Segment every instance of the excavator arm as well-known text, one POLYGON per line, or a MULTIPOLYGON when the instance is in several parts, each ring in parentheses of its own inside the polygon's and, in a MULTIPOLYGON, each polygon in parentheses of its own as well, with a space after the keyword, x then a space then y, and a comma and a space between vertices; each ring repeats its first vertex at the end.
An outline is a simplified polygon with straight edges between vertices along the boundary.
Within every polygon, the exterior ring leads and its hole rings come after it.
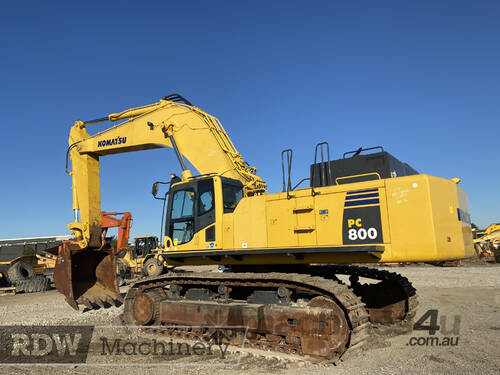
POLYGON ((237 151, 227 134, 218 120, 190 103, 179 95, 174 94, 164 98, 156 103, 111 114, 103 118, 89 121, 76 121, 70 131, 66 165, 66 172, 72 176, 74 222, 68 223, 68 227, 75 235, 76 240, 63 246, 57 262, 54 278, 57 289, 66 296, 66 300, 73 308, 78 309, 78 302, 84 303, 88 307, 93 304, 103 305, 103 301, 111 303, 120 296, 114 272, 115 262, 113 251, 102 240, 102 226, 100 196, 99 165, 99 158, 107 155, 168 147, 174 149, 182 168, 182 178, 185 182, 192 178, 192 173, 186 166, 184 157, 196 168, 200 175, 215 174, 241 181, 247 196, 261 194, 266 191, 266 183, 256 175, 257 169, 249 165, 237 151), (87 126, 106 121, 117 123, 111 127, 92 136, 87 131, 87 126), (68 156, 71 161, 72 169, 68 170, 68 156))
POLYGON ((189 160, 200 174, 214 174, 238 180, 243 183, 247 195, 261 194, 266 191, 266 183, 256 175, 257 169, 249 165, 237 151, 221 124, 216 118, 193 106, 163 99, 156 103, 141 107, 129 109, 119 113, 110 114, 105 118, 86 122, 77 121, 71 129, 69 139, 69 154, 73 167, 71 173, 73 180, 73 208, 75 212, 75 221, 69 224, 69 228, 82 240, 81 246, 100 247, 100 203, 99 158, 106 155, 167 147, 174 148, 181 164, 183 181, 193 176, 186 166, 183 157, 189 160), (87 125, 108 120, 114 122, 121 120, 125 121, 92 136, 87 133, 87 125))

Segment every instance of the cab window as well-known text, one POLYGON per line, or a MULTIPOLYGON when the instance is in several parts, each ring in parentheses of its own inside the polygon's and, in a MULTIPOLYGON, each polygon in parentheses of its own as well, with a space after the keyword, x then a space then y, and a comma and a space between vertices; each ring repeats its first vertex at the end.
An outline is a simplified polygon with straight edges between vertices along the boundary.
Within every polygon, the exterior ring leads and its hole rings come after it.
POLYGON ((174 245, 180 245, 189 242, 193 238, 194 232, 194 228, 193 221, 183 221, 181 222, 176 222, 172 223, 171 229, 172 233, 170 237, 171 237, 174 242, 174 245))
POLYGON ((226 184, 222 184, 223 194, 223 199, 224 213, 230 213, 234 211, 239 202, 243 197, 243 187, 234 185, 226 184))
POLYGON ((171 215, 172 219, 176 219, 188 217, 192 217, 194 212, 194 192, 187 190, 182 190, 176 192, 173 198, 172 211, 171 215))
POLYGON ((198 206, 198 215, 202 215, 214 209, 214 196, 213 179, 203 180, 199 182, 198 187, 198 193, 199 197, 198 206))
POLYGON ((179 245, 188 242, 193 238, 194 232, 194 221, 195 193, 191 190, 181 190, 176 192, 173 197, 171 216, 171 221, 169 233, 175 245, 179 245))

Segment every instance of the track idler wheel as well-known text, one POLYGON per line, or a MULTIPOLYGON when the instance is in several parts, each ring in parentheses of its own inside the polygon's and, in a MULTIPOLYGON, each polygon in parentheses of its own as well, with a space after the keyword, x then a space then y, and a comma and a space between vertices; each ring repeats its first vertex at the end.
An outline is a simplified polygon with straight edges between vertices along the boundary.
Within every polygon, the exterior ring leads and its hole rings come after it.
POLYGON ((140 292, 136 294, 132 303, 132 312, 134 320, 136 325, 150 325, 158 323, 159 315, 159 310, 160 302, 163 298, 162 294, 158 291, 153 289, 146 292, 140 292))
POLYGON ((320 296, 314 298, 308 303, 308 307, 316 307, 330 309, 331 311, 331 320, 333 324, 330 328, 328 336, 329 342, 329 347, 330 357, 334 352, 339 357, 344 353, 347 347, 349 338, 350 330, 349 326, 345 317, 345 314, 338 304, 331 300, 320 296))

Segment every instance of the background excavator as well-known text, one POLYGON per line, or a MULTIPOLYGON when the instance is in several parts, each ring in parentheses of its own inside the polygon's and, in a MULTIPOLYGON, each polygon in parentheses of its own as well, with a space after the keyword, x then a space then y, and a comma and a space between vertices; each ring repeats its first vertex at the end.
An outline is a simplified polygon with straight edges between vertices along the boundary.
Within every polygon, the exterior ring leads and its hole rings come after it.
POLYGON ((361 149, 346 153, 339 159, 331 161, 328 143, 317 144, 309 176, 294 187, 291 180, 292 150, 282 152, 283 192, 269 194, 265 183, 237 151, 219 121, 174 93, 153 104, 130 109, 91 121, 77 121, 70 131, 66 170, 72 177, 74 221, 68 225, 77 239, 63 245, 58 257, 55 273, 55 285, 74 309, 82 304, 89 308, 123 302, 123 321, 128 325, 163 325, 171 327, 160 332, 193 339, 202 339, 211 332, 207 325, 236 327, 225 332, 231 343, 271 350, 313 357, 317 360, 332 362, 364 343, 370 324, 392 325, 412 320, 417 304, 416 291, 405 277, 387 271, 350 265, 354 263, 422 262, 454 260, 474 255, 467 198, 458 178, 448 179, 421 174, 382 149, 361 149), (153 195, 166 203, 165 225, 158 251, 159 259, 172 267, 184 265, 224 265, 227 272, 172 272, 134 282, 123 300, 119 292, 114 270, 116 261, 113 251, 101 240, 99 158, 107 155, 165 147, 173 148, 182 170, 181 177, 171 176, 166 196, 157 197, 160 182, 153 184, 153 195), (87 127, 99 121, 122 122, 94 135, 87 133, 87 127), (200 174, 195 177, 186 166, 184 158, 188 159, 200 174), (310 186, 298 188, 307 180, 310 186), (73 168, 68 171, 69 157, 73 168))
POLYGON ((117 253, 123 250, 128 248, 128 242, 129 238, 132 219, 132 214, 129 212, 125 212, 121 213, 117 212, 111 212, 101 211, 101 223, 102 235, 101 241, 106 241, 108 230, 111 228, 118 228, 118 235, 116 240, 115 249, 117 253), (116 216, 122 216, 119 218, 116 216))
POLYGON ((477 254, 481 257, 485 257, 485 256, 494 258, 497 263, 500 263, 500 223, 498 223, 489 225, 484 231, 476 231, 474 241, 474 245, 476 249, 477 254))

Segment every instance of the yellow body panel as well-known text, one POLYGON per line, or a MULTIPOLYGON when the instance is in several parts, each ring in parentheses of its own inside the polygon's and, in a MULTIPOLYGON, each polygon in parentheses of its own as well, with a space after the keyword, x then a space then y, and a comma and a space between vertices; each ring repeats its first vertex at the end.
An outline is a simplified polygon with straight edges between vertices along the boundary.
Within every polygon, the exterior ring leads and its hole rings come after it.
POLYGON ((303 246, 310 247, 317 246, 317 235, 314 197, 307 193, 303 195, 301 191, 297 191, 296 197, 294 198, 295 206, 292 210, 292 216, 296 219, 291 221, 294 225, 293 231, 297 238, 298 246, 303 246))
POLYGON ((224 249, 231 249, 235 247, 234 242, 236 237, 234 233, 234 221, 232 212, 227 214, 223 215, 222 224, 223 231, 222 233, 222 237, 223 241, 222 245, 224 249))
POLYGON ((457 211, 458 207, 468 213, 466 200, 459 204, 459 195, 461 190, 453 181, 426 175, 417 175, 386 180, 390 228, 394 255, 390 261, 398 262, 450 260, 473 256, 472 237, 470 223, 459 221, 457 211))
POLYGON ((266 204, 267 195, 260 195, 241 199, 233 214, 224 214, 231 217, 233 221, 234 233, 234 243, 232 247, 225 247, 225 249, 238 248, 248 248, 249 243, 251 248, 263 248, 267 247, 266 204))
MULTIPOLYGON (((295 222, 292 211, 293 210, 295 201, 286 199, 286 194, 272 194, 266 198, 266 212, 267 234, 267 242, 264 247, 278 248, 281 247, 296 247, 298 244, 297 234, 294 232, 295 222)), ((235 217, 235 220, 240 220, 245 221, 245 217, 235 217)), ((253 249, 253 244, 249 242, 248 246, 253 249)))
MULTIPOLYGON (((189 253, 201 250, 200 257, 182 259, 183 264, 237 264, 243 262, 247 264, 320 263, 411 262, 424 262, 450 260, 474 256, 471 227, 467 216, 468 208, 465 194, 454 181, 427 175, 415 175, 403 177, 316 188, 314 196, 310 188, 292 191, 288 199, 286 193, 268 194, 243 198, 233 213, 221 215, 219 210, 214 224, 222 228, 222 241, 215 242, 216 246, 210 247, 197 245, 197 236, 204 236, 203 230, 196 234, 192 241, 170 250, 189 253), (383 241, 375 242, 365 241, 361 244, 346 244, 343 231, 348 230, 344 218, 352 209, 379 211, 383 241), (244 260, 235 260, 219 252, 222 258, 211 259, 203 255, 204 250, 212 251, 221 248, 229 252, 240 251, 245 253, 244 260), (379 202, 374 204, 363 204, 366 198, 356 198, 359 191, 369 191, 377 196, 379 202), (276 250, 289 249, 309 249, 299 260, 286 253, 276 255, 276 250), (382 250, 378 252, 341 251, 349 246, 372 246, 382 250), (333 248, 332 252, 322 253, 313 250, 333 248), (355 202, 356 206, 346 208, 347 202, 355 202), (460 220, 459 209, 464 217, 460 220)), ((363 227, 366 216, 351 220, 351 225, 358 230, 363 227)), ((216 197, 221 188, 220 182, 215 184, 216 197)))

